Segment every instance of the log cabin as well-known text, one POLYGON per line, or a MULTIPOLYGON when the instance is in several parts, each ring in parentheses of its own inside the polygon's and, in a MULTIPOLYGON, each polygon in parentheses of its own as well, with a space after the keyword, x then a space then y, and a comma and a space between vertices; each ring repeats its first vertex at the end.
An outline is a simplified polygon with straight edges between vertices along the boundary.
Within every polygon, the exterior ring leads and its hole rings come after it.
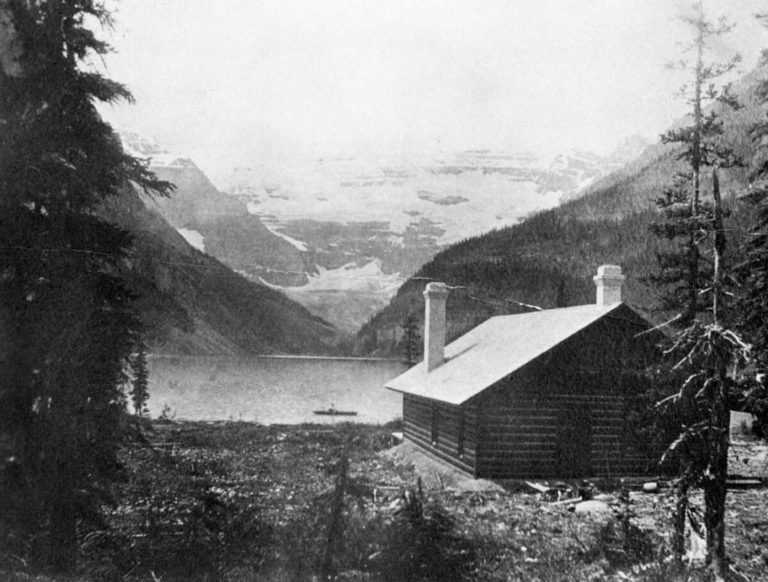
POLYGON ((435 456, 479 478, 584 477, 608 477, 638 475, 656 469, 626 421, 637 400, 636 396, 648 386, 646 371, 661 357, 657 347, 661 333, 622 300, 623 275, 619 266, 603 264, 594 278, 597 301, 593 304, 492 317, 445 347, 447 285, 429 282, 425 291, 424 361, 386 384, 386 388, 403 394, 404 437, 435 456))

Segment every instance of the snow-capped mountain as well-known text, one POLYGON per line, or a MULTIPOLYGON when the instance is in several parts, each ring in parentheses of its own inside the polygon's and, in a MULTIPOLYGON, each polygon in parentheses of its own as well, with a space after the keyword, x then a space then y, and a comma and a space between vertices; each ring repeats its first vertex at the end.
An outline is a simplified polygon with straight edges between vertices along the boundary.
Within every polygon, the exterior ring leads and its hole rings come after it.
POLYGON ((647 144, 633 137, 607 158, 575 151, 548 162, 531 153, 476 150, 440 155, 428 162, 417 165, 384 163, 363 157, 320 159, 301 167, 269 167, 262 165, 236 168, 222 186, 227 195, 217 190, 191 160, 169 153, 153 143, 134 135, 123 135, 126 146, 140 156, 152 158, 152 167, 161 177, 176 183, 180 191, 171 199, 156 202, 160 210, 188 241, 253 279, 282 288, 291 297, 344 330, 353 331, 391 298, 400 283, 447 244, 517 222, 530 213, 558 205, 563 198, 571 197, 623 163, 639 155, 647 144))
POLYGON ((276 234, 264 225, 257 215, 250 213, 244 203, 219 191, 192 160, 166 151, 155 143, 133 133, 121 132, 121 138, 127 151, 139 157, 151 159, 151 168, 159 177, 175 184, 178 189, 168 198, 157 198, 147 201, 148 205, 158 210, 164 217, 192 246, 207 253, 255 281, 259 281, 262 274, 271 274, 265 282, 282 285, 300 285, 308 282, 308 273, 313 272, 312 264, 306 260, 303 252, 284 236, 276 234))
POLYGON ((436 241, 440 246, 517 221, 531 212, 554 206, 640 154, 648 144, 641 138, 631 138, 610 155, 605 157, 583 152, 564 153, 548 163, 532 153, 501 152, 474 150, 439 156, 432 163, 419 166, 392 166, 361 158, 321 159, 303 167, 283 168, 260 166, 236 168, 223 186, 225 191, 248 204, 249 210, 275 229, 297 240, 303 240, 297 222, 306 220, 340 223, 386 223, 390 236, 402 243, 408 227, 418 229, 427 221, 431 228, 442 230, 436 241))
POLYGON ((173 153, 163 148, 156 142, 134 132, 126 131, 120 131, 120 137, 126 152, 136 157, 143 158, 150 158, 153 167, 174 167, 179 168, 192 167, 196 167, 192 160, 173 153))

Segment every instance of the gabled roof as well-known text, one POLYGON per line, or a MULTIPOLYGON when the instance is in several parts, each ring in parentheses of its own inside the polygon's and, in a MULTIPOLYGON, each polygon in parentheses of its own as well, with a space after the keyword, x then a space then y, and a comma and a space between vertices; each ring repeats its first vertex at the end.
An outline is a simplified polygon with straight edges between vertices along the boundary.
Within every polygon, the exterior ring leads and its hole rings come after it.
POLYGON ((457 405, 464 402, 550 350, 562 342, 623 305, 619 303, 605 307, 593 304, 513 315, 493 317, 446 346, 444 363, 427 374, 422 362, 386 384, 386 388, 403 393, 421 396, 457 405))

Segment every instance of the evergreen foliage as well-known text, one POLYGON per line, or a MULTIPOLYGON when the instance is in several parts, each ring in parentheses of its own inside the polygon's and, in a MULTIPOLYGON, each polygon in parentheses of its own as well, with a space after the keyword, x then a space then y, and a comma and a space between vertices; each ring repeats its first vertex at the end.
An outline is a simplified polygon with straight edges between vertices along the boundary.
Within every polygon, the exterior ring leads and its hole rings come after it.
POLYGON ((441 505, 434 501, 426 503, 423 495, 413 491, 407 491, 402 498, 402 506, 389 528, 379 562, 381 579, 388 582, 406 581, 425 581, 439 580, 447 582, 456 582, 467 579, 477 558, 477 551, 468 541, 461 536, 454 517, 441 505))
POLYGON ((419 329, 418 318, 413 314, 409 314, 402 325, 403 335, 401 342, 402 348, 402 355, 406 365, 410 367, 416 364, 422 355, 423 350, 421 342, 422 338, 419 329))
POLYGON ((686 50, 695 54, 692 64, 684 59, 669 66, 692 72, 693 78, 692 88, 684 87, 681 93, 692 110, 688 123, 669 130, 661 136, 662 143, 679 145, 677 157, 685 163, 685 170, 677 173, 672 184, 656 202, 662 213, 660 221, 650 226, 655 235, 677 242, 671 250, 658 252, 658 261, 662 272, 650 278, 655 285, 662 288, 661 299, 662 308, 679 311, 678 326, 689 326, 698 314, 707 309, 706 281, 711 280, 711 269, 704 262, 702 245, 713 231, 714 212, 711 204, 702 200, 702 172, 709 167, 730 168, 742 164, 733 147, 723 139, 725 131, 721 113, 721 108, 739 109, 741 105, 727 84, 719 90, 713 82, 730 72, 740 60, 738 54, 725 63, 710 63, 705 61, 705 51, 712 41, 730 31, 732 27, 722 19, 715 25, 704 16, 703 2, 694 3, 692 14, 682 19, 693 28, 695 39, 686 50))
POLYGON ((753 235, 747 245, 744 262, 739 266, 744 292, 740 297, 739 305, 741 316, 741 325, 752 341, 758 366, 761 372, 768 371, 768 187, 762 183, 750 192, 749 199, 754 206, 755 221, 752 231, 753 235))
POLYGON ((133 305, 133 296, 120 273, 130 255, 132 239, 128 232, 99 218, 94 212, 103 201, 120 196, 132 185, 156 194, 167 194, 172 185, 156 179, 143 162, 126 154, 113 130, 98 114, 95 104, 131 99, 127 89, 103 76, 90 64, 110 50, 87 23, 110 24, 110 15, 101 2, 90 0, 7 0, 0 5, 3 26, 12 33, 15 62, 0 69, 0 241, 0 291, 2 310, 0 325, 13 341, 1 343, 0 428, 18 467, 18 478, 3 491, 3 519, 10 521, 19 552, 66 571, 75 565, 78 524, 99 523, 101 505, 110 500, 109 483, 120 473, 116 453, 122 438, 123 390, 130 356, 140 341, 141 326, 133 305))
POLYGON ((706 311, 708 306, 706 299, 699 291, 706 286, 706 281, 711 279, 712 272, 711 263, 701 263, 702 247, 705 243, 707 226, 711 223, 711 205, 699 203, 697 217, 693 217, 689 186, 691 179, 691 174, 679 173, 674 179, 672 185, 665 188, 656 203, 660 211, 660 218, 649 226, 650 232, 667 242, 657 253, 659 271, 650 275, 647 280, 657 289, 657 310, 679 314, 675 322, 679 326, 689 325, 699 313, 706 311))
POLYGON ((148 413, 147 406, 149 396, 148 385, 149 373, 147 365, 147 358, 146 349, 143 343, 138 346, 138 350, 131 362, 133 373, 133 379, 131 389, 131 398, 135 414, 140 417, 148 413))
POLYGON ((692 28, 694 39, 688 50, 694 54, 691 64, 682 60, 679 65, 692 74, 693 82, 689 92, 683 92, 692 110, 689 124, 674 128, 661 137, 663 142, 681 144, 678 156, 687 166, 659 201, 663 218, 650 228, 658 236, 678 243, 668 251, 659 253, 660 274, 652 278, 662 289, 662 306, 678 311, 673 321, 680 328, 666 352, 672 358, 663 375, 678 377, 679 383, 674 394, 664 401, 680 413, 681 432, 668 451, 678 455, 679 468, 677 512, 674 547, 677 560, 681 563, 688 491, 694 485, 704 489, 707 561, 715 580, 725 580, 728 569, 724 534, 729 425, 730 396, 735 390, 736 379, 749 360, 749 348, 737 334, 723 326, 728 319, 724 284, 728 272, 724 259, 726 241, 718 169, 735 167, 741 163, 732 146, 722 139, 724 134, 721 107, 740 108, 728 86, 718 90, 712 82, 732 70, 738 58, 722 64, 706 62, 705 52, 713 41, 732 29, 724 20, 714 24, 705 17, 703 2, 693 4, 691 15, 683 18, 692 28), (702 171, 712 167, 711 201, 703 202, 702 171))

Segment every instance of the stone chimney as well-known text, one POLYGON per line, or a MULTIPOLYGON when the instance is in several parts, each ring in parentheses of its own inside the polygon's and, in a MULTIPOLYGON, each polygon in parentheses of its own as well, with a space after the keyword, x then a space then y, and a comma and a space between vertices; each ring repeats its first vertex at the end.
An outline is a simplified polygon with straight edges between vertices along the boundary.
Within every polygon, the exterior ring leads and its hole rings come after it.
POLYGON ((622 274, 621 267, 616 265, 603 265, 598 268, 597 274, 593 279, 597 287, 596 300, 597 305, 603 307, 619 303, 622 301, 622 288, 625 278, 622 274))
POLYGON ((425 302, 424 362, 427 373, 443 363, 446 332, 446 303, 449 290, 445 283, 433 282, 427 285, 424 292, 425 302))

